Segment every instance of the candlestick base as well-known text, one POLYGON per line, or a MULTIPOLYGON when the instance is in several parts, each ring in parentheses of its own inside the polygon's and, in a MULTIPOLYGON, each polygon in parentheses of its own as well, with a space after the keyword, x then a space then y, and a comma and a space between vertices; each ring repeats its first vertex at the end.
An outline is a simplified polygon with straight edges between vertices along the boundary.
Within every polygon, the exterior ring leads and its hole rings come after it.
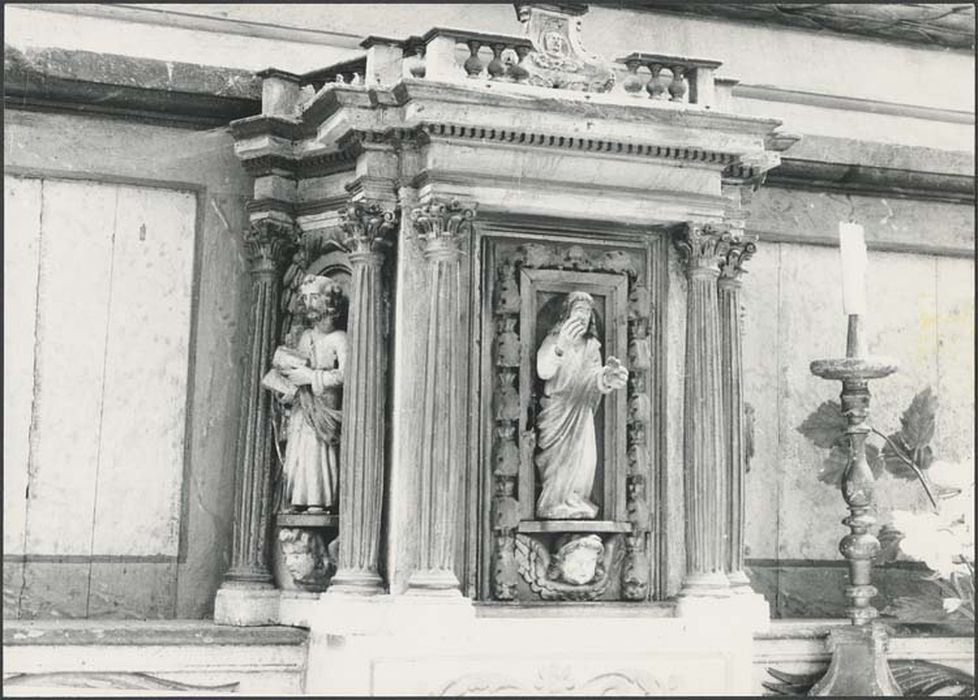
POLYGON ((887 635, 882 625, 874 624, 833 629, 827 642, 832 652, 832 659, 826 674, 810 689, 809 696, 847 696, 851 697, 902 696, 903 692, 891 673, 886 657, 887 635))

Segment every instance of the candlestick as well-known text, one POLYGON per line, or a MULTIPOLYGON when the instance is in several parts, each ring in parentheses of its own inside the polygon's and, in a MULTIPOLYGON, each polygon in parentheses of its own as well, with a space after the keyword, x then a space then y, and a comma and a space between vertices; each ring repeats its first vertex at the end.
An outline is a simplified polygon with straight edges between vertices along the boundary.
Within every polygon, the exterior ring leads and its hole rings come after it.
POLYGON ((873 512, 874 476, 867 462, 865 441, 870 429, 868 421, 870 395, 868 384, 870 379, 883 378, 897 370, 894 360, 867 356, 859 314, 850 313, 848 322, 846 358, 814 361, 810 366, 812 373, 823 378, 842 380, 841 407, 847 423, 848 461, 841 483, 842 494, 851 514, 842 521, 851 531, 841 541, 839 547, 848 565, 850 581, 844 592, 849 601, 846 612, 852 623, 852 627, 832 631, 829 642, 834 654, 828 671, 812 689, 810 695, 839 695, 856 696, 901 695, 900 689, 886 663, 886 634, 884 629, 871 623, 879 614, 869 601, 878 593, 871 580, 873 558, 879 553, 880 544, 870 530, 875 523, 873 512))
POLYGON ((848 223, 839 223, 839 230, 840 249, 842 266, 843 304, 845 313, 850 316, 866 313, 866 302, 865 279, 867 263, 867 253, 863 228, 860 224, 848 223))

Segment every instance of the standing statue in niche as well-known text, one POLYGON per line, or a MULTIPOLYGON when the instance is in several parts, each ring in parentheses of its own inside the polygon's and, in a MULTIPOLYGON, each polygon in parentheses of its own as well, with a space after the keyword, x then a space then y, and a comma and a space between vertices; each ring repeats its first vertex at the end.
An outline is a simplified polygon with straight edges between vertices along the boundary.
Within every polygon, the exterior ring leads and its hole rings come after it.
POLYGON ((278 392, 281 402, 291 406, 286 432, 287 445, 283 462, 284 499, 289 511, 325 512, 335 511, 338 499, 339 450, 342 415, 342 390, 347 357, 347 333, 336 326, 345 299, 339 285, 328 277, 307 275, 299 287, 297 315, 304 319, 306 325, 289 334, 291 342, 277 349, 273 358, 273 368, 265 377, 263 385, 278 392))
POLYGON ((592 295, 577 290, 566 296, 560 317, 541 344, 536 356, 536 367, 539 378, 545 382, 540 413, 537 420, 537 455, 535 460, 542 482, 542 489, 537 505, 537 517, 544 519, 594 519, 599 508, 589 499, 594 483, 597 458, 594 413, 603 395, 626 386, 629 371, 615 357, 609 356, 606 364, 602 365, 592 295))

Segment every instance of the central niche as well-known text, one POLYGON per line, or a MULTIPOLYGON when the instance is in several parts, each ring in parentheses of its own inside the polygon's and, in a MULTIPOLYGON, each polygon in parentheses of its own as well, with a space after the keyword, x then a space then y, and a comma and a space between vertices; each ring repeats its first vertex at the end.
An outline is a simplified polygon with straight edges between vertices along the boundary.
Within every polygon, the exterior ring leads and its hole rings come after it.
POLYGON ((488 460, 491 471, 491 530, 489 598, 520 601, 647 600, 651 571, 649 495, 651 468, 647 439, 649 422, 650 304, 648 288, 648 249, 564 243, 489 241, 492 297, 492 434, 488 460))

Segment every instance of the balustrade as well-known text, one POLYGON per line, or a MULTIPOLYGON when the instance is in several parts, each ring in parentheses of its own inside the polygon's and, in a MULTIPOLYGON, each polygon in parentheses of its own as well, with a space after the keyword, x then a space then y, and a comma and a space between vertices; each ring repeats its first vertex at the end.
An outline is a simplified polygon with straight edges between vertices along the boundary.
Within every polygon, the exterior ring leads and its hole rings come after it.
MULTIPOLYGON (((453 82, 472 80, 525 84, 530 76, 525 62, 536 50, 529 38, 473 32, 446 28, 433 28, 422 36, 412 36, 404 41, 369 37, 361 44, 367 48, 381 41, 398 52, 393 75, 409 78, 453 82)), ((637 52, 614 61, 620 77, 614 91, 638 98, 711 107, 717 103, 714 72, 721 65, 720 61, 637 52)), ((365 85, 365 77, 378 72, 378 65, 371 66, 369 55, 303 75, 300 82, 318 91, 326 84, 365 85)))
POLYGON ((404 75, 417 78, 461 80, 466 78, 519 83, 527 79, 528 73, 522 64, 533 48, 531 42, 526 38, 501 35, 478 33, 436 27, 421 37, 412 37, 403 42, 405 57, 404 75))
POLYGON ((709 107, 713 103, 714 83, 714 70, 722 64, 717 61, 644 53, 633 53, 617 61, 626 66, 627 72, 621 82, 624 93, 637 97, 646 97, 655 100, 705 105, 709 107))

